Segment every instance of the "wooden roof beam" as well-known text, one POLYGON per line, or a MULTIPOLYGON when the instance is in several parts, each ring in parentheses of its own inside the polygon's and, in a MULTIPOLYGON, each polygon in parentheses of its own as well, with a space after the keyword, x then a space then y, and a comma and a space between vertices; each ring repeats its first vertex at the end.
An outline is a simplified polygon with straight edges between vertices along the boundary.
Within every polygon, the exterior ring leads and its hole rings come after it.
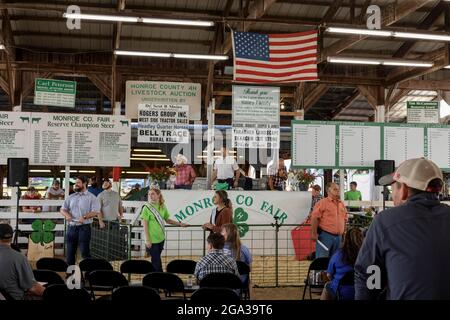
POLYGON ((304 111, 305 113, 317 103, 320 99, 328 90, 328 86, 324 84, 319 84, 314 88, 309 93, 304 99, 304 111))
MULTIPOLYGON (((393 3, 386 6, 382 8, 382 15, 383 19, 382 23, 382 27, 386 27, 391 25, 413 12, 427 4, 432 2, 435 0, 407 0, 397 4, 393 3)), ((319 62, 325 61, 328 56, 332 56, 336 55, 355 44, 367 38, 367 36, 350 36, 345 39, 341 40, 325 49, 323 52, 319 62)))
POLYGON ((332 112, 331 118, 334 119, 339 116, 351 106, 355 101, 359 99, 360 95, 361 95, 358 89, 355 89, 354 93, 351 95, 344 101, 341 104, 336 110, 332 112))
MULTIPOLYGON (((447 5, 444 1, 440 1, 432 10, 426 18, 422 21, 418 27, 418 29, 423 30, 427 30, 431 28, 436 22, 444 12, 447 5)), ((395 58, 403 58, 407 56, 417 43, 418 42, 414 40, 410 40, 405 42, 397 51, 393 56, 395 58)))

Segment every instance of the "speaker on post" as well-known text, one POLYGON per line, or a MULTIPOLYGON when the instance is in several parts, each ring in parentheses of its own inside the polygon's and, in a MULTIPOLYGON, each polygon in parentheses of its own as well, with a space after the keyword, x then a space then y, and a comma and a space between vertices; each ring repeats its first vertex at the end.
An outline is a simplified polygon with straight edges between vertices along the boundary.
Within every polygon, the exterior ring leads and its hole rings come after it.
POLYGON ((29 158, 7 158, 7 169, 8 173, 7 178, 7 185, 11 187, 22 186, 28 186, 29 180, 28 182, 29 162, 29 158))
POLYGON ((379 179, 384 176, 393 173, 395 170, 395 161, 393 160, 375 160, 374 165, 374 171, 375 185, 379 186, 379 179))

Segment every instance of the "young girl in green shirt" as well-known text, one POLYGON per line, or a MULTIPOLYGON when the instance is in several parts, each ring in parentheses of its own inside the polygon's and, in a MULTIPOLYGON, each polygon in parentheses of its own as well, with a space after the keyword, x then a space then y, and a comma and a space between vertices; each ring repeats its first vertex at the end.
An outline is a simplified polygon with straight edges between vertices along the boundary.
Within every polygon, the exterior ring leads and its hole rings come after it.
POLYGON ((148 199, 149 203, 144 206, 141 212, 140 218, 143 220, 144 231, 145 235, 146 251, 148 255, 150 255, 152 264, 157 272, 162 272, 161 254, 164 248, 165 236, 165 223, 166 223, 183 227, 187 227, 187 224, 169 219, 169 213, 165 204, 164 199, 160 190, 156 188, 150 188, 148 195, 148 199))

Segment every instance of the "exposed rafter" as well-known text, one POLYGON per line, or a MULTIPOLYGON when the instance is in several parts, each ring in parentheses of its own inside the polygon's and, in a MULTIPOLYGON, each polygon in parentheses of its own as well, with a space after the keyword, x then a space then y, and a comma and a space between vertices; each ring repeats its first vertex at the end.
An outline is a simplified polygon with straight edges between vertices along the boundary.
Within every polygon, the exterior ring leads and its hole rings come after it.
MULTIPOLYGON (((447 5, 442 1, 435 6, 425 19, 421 22, 417 28, 423 30, 427 30, 431 28, 436 22, 444 12, 447 5)), ((393 56, 395 58, 405 58, 408 54, 414 47, 417 43, 417 41, 412 40, 410 41, 406 41, 397 51, 393 56)))
MULTIPOLYGON (((424 6, 429 3, 433 2, 435 0, 407 0, 399 3, 398 4, 394 3, 388 5, 382 8, 382 27, 386 27, 391 25, 420 8, 424 6)), ((351 36, 346 38, 335 43, 329 47, 325 49, 319 62, 325 61, 328 56, 332 56, 336 55, 355 44, 367 38, 367 36, 351 36)))

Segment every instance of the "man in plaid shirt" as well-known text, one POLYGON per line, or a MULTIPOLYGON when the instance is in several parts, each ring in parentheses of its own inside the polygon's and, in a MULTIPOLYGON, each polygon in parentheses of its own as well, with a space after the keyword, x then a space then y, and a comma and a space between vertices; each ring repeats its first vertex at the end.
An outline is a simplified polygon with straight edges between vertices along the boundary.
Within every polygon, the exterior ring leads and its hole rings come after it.
POLYGON ((223 249, 225 242, 225 238, 219 233, 211 233, 207 238, 209 253, 201 259, 196 265, 194 274, 200 282, 206 275, 214 273, 233 273, 238 276, 239 276, 238 268, 236 262, 232 257, 225 255, 223 249))
POLYGON ((284 163, 284 159, 279 159, 278 162, 278 166, 276 166, 276 162, 268 171, 269 176, 268 183, 269 189, 272 190, 284 191, 285 183, 287 179, 287 171, 284 163))
POLYGON ((177 172, 176 176, 175 185, 175 189, 186 189, 190 190, 192 189, 192 185, 195 179, 196 179, 196 175, 194 170, 191 165, 187 164, 187 159, 184 155, 179 154, 176 159, 177 163, 175 167, 175 171, 177 172))

